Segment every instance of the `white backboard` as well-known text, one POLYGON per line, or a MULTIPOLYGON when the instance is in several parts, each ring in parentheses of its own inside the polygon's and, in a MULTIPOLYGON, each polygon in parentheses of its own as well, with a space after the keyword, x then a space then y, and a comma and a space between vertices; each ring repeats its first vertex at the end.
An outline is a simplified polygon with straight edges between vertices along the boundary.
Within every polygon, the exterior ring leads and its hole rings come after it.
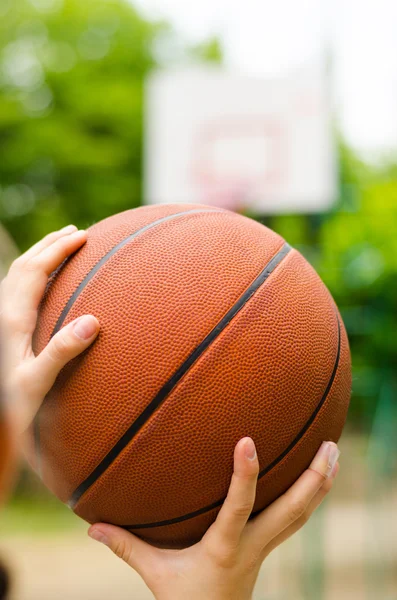
POLYGON ((336 152, 331 120, 330 98, 325 74, 316 69, 303 70, 284 78, 270 80, 229 74, 216 67, 157 72, 149 78, 146 88, 145 129, 145 199, 147 203, 205 203, 237 209, 246 207, 263 214, 299 212, 319 212, 329 209, 337 197, 336 152))

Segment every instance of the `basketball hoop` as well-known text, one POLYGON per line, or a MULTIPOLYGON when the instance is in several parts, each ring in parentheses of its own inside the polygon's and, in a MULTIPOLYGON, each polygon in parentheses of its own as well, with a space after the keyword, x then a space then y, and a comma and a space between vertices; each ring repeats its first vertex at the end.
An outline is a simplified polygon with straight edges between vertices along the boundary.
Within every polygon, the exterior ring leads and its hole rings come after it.
POLYGON ((337 164, 326 70, 308 67, 282 78, 264 79, 231 74, 219 69, 194 68, 157 72, 149 78, 146 91, 145 152, 145 201, 152 204, 173 203, 204 203, 237 210, 248 209, 258 214, 277 214, 325 211, 330 208, 338 194, 337 164))
POLYGON ((276 121, 253 116, 249 117, 239 116, 217 119, 202 125, 198 131, 194 144, 193 164, 192 171, 193 183, 200 191, 202 202, 240 212, 249 206, 252 200, 266 189, 270 191, 273 186, 281 187, 286 177, 286 151, 282 125, 276 121))

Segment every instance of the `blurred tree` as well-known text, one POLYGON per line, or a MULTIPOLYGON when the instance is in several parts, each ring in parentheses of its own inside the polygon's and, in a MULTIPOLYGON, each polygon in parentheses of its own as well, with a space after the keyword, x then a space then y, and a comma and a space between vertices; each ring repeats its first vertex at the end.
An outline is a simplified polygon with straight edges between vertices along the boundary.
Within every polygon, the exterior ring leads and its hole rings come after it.
POLYGON ((397 298, 397 181, 390 173, 381 173, 376 177, 363 183, 361 188, 355 187, 356 209, 339 210, 325 222, 321 229, 321 257, 318 268, 320 274, 331 290, 340 307, 348 331, 354 363, 353 378, 354 399, 351 416, 369 426, 377 406, 383 382, 395 388, 397 381, 397 298))
POLYGON ((183 43, 166 23, 146 21, 126 0, 3 0, 0 9, 0 177, 0 217, 23 250, 47 232, 71 222, 84 227, 111 214, 139 205, 141 197, 141 188, 143 84, 146 74, 157 65, 196 60, 219 61, 221 54, 218 42, 213 38, 193 48, 183 43))
POLYGON ((19 253, 14 241, 4 227, 0 224, 0 279, 2 279, 6 274, 8 270, 10 263, 17 257, 19 253))

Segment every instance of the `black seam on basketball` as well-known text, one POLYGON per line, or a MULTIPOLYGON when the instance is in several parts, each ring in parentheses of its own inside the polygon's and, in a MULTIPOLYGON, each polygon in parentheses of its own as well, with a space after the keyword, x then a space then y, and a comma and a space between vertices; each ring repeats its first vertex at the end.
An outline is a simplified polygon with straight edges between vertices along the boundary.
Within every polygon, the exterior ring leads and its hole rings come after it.
MULTIPOLYGON (((158 225, 170 220, 187 215, 212 212, 225 213, 222 209, 210 208, 206 209, 193 209, 172 214, 161 218, 146 225, 129 235, 116 245, 99 260, 80 283, 75 290, 67 302, 62 311, 51 334, 51 338, 60 330, 72 306, 88 283, 106 262, 127 244, 142 234, 158 225)), ((40 432, 40 409, 34 419, 33 428, 34 444, 38 468, 38 472, 41 478, 41 455, 40 432)), ((75 253, 63 262, 53 274, 53 275, 62 269, 73 255, 77 254, 75 253)))
MULTIPOLYGON (((321 399, 316 408, 299 433, 285 450, 271 463, 259 473, 258 479, 263 477, 285 458, 305 434, 313 422, 324 404, 334 381, 339 364, 341 339, 340 332, 340 323, 337 315, 338 343, 337 354, 333 370, 329 382, 321 399)), ((207 506, 182 516, 166 520, 153 523, 126 525, 121 527, 131 530, 135 530, 168 526, 182 522, 199 516, 217 508, 225 502, 225 497, 207 506)), ((251 518, 260 513, 262 511, 257 511, 251 514, 251 518)))
POLYGON ((76 289, 66 304, 59 317, 52 333, 51 337, 55 335, 60 329, 75 301, 89 282, 106 262, 123 247, 130 242, 150 229, 165 222, 173 219, 179 217, 196 213, 221 212, 221 211, 214 209, 193 209, 191 210, 177 213, 163 217, 146 225, 128 236, 111 249, 110 251, 99 260, 76 289))
POLYGON ((68 505, 74 508, 82 496, 101 476, 114 461, 153 414, 160 406, 185 374, 209 346, 220 334, 259 288, 267 279, 291 249, 289 245, 285 243, 241 296, 233 306, 197 347, 193 351, 172 376, 163 386, 152 400, 92 472, 78 487, 73 493, 68 505))

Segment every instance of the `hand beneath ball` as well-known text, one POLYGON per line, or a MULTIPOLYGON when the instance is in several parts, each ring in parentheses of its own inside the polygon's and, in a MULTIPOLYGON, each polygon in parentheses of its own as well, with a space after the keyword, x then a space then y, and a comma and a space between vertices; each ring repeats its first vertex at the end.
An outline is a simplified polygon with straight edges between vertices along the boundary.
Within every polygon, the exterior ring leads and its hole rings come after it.
POLYGON ((140 574, 158 600, 250 600, 261 565, 269 553, 303 526, 331 489, 339 468, 338 462, 339 452, 337 446, 331 442, 322 445, 311 465, 288 491, 254 519, 248 520, 254 505, 259 465, 253 440, 244 437, 236 446, 234 457, 234 472, 227 497, 215 521, 199 543, 185 550, 165 550, 154 548, 125 530, 106 524, 96 524, 90 528, 89 535, 94 539, 103 543, 140 574))
POLYGON ((17 433, 21 433, 29 427, 45 396, 53 385, 57 376, 66 363, 86 349, 94 340, 99 330, 99 323, 92 315, 83 316, 64 327, 54 336, 43 351, 36 358, 32 349, 32 337, 36 326, 39 304, 42 298, 50 275, 65 259, 80 248, 86 242, 86 233, 73 226, 69 226, 59 231, 51 233, 14 261, 6 277, 1 284, 1 337, 3 357, 4 391, 11 418, 17 433))

